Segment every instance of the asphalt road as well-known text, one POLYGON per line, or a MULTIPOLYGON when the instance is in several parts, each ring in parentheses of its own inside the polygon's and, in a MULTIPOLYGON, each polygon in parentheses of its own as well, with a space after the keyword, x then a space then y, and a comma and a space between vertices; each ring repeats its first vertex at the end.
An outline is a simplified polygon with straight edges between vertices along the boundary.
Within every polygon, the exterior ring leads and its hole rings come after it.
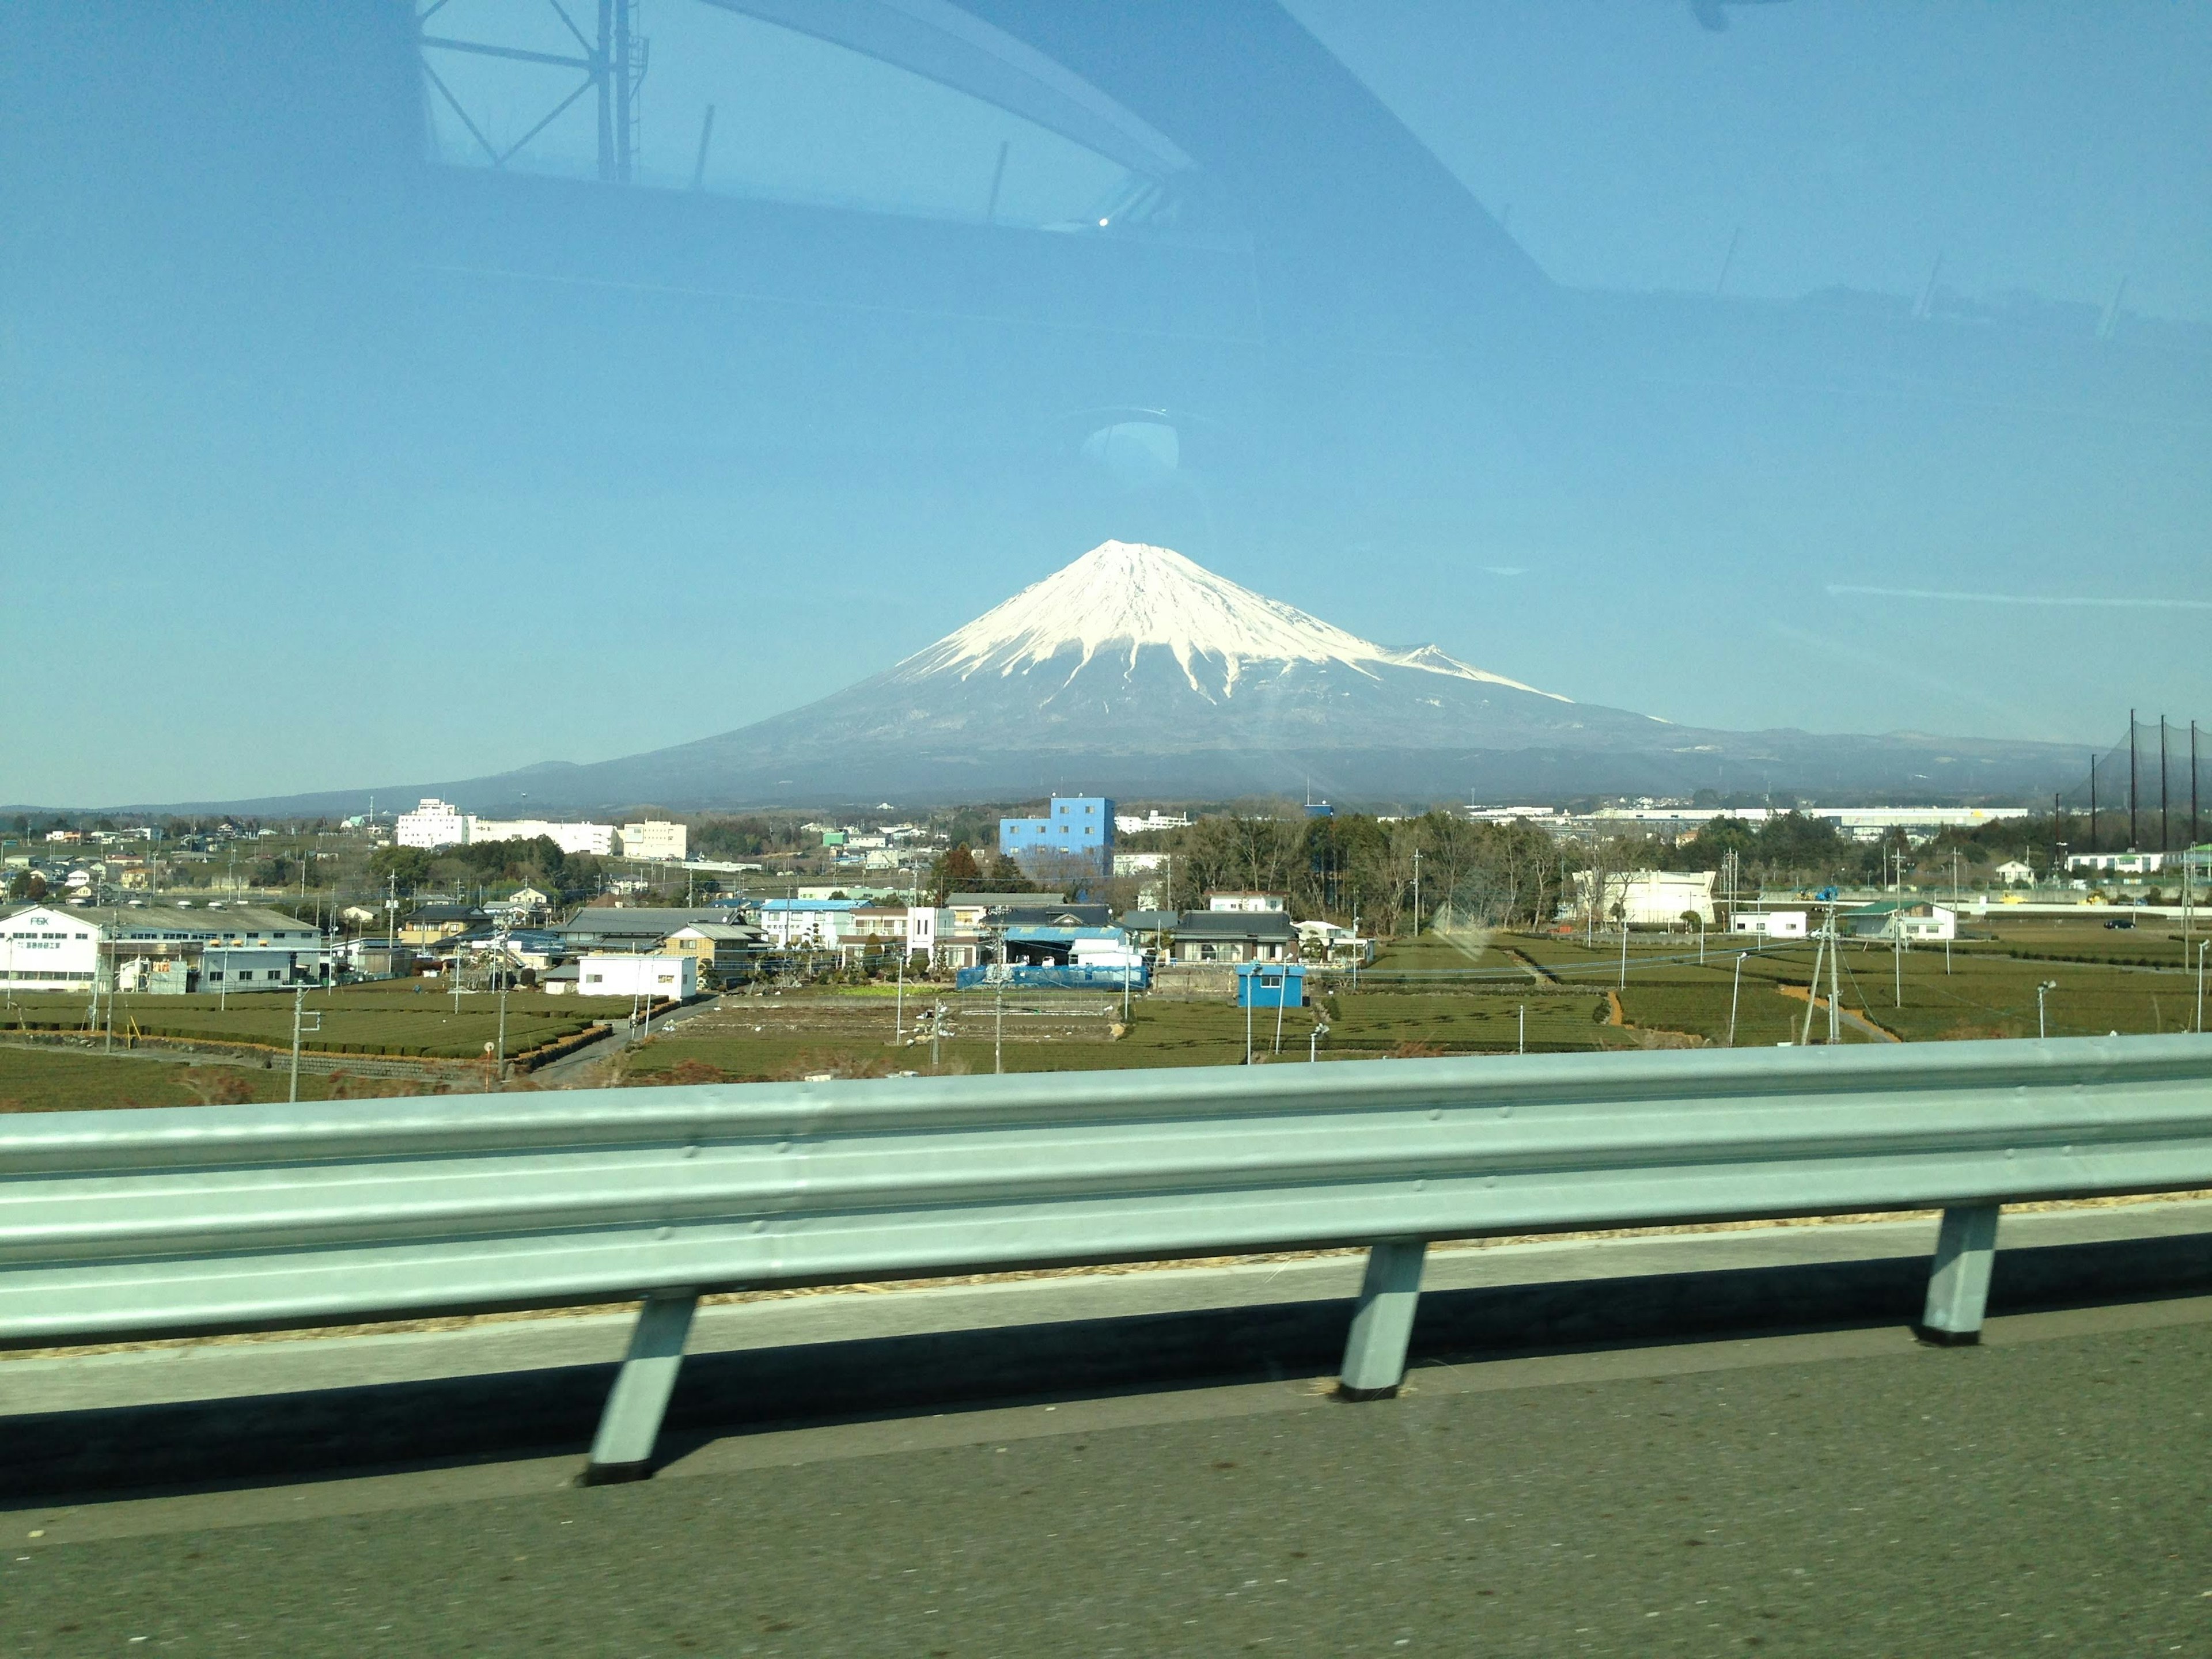
POLYGON ((2212 1525, 2206 1514, 2212 1324, 2202 1303, 1999 1321, 1980 1350, 1922 1350, 1895 1332, 1853 1332, 1425 1370, 1398 1401, 1346 1407, 1296 1383, 1011 1408, 709 1444, 647 1485, 584 1491, 552 1485, 574 1462, 1 1516, 0 1649, 11 1655, 824 1655, 1490 1654, 2123 1655, 2212 1652, 2212 1525))

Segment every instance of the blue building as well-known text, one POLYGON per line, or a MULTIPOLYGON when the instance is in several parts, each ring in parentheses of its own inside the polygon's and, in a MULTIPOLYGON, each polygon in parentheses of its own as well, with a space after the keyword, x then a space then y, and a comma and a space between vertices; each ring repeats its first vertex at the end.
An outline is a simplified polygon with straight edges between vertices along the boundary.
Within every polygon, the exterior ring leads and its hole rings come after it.
POLYGON ((1000 852, 1024 866, 1049 867, 1053 863, 1078 860, 1103 876, 1112 872, 1115 802, 1104 797, 1054 798, 1051 799, 1046 816, 1036 818, 1002 818, 1000 828, 1000 852))
POLYGON ((1249 963, 1237 966, 1237 1006, 1254 1008, 1301 1007, 1305 1006, 1304 965, 1297 963, 1249 963))

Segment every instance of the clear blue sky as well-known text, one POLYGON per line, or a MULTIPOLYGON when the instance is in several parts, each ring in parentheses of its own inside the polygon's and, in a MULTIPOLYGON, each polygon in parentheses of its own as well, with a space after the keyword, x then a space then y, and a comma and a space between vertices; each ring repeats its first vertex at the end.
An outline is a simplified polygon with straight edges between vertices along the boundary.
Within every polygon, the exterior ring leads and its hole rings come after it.
MULTIPOLYGON (((1297 0, 1291 9, 1564 291, 1522 326, 1511 279, 1376 131, 1335 137, 1341 89, 1295 64, 1272 107, 1321 100, 1285 175, 1176 117, 1238 77, 1245 48, 1227 24, 1112 84, 1146 122, 1093 143, 1181 147, 1223 208, 1146 250, 1078 231, 1129 161, 859 55, 688 0, 652 0, 635 188, 599 187, 588 95, 493 173, 381 5, 332 3, 296 16, 33 0, 0 82, 0 800, 76 805, 210 799, 447 778, 634 752, 738 726, 873 673, 1110 535, 1165 540, 1235 579, 1389 644, 1422 641, 1541 687, 1699 724, 2101 738, 2136 707, 2211 719, 2212 325, 2212 8, 2169 3, 1733 5, 1719 33, 1666 0, 1540 6, 1297 0), (1082 460, 1084 432, 1154 405, 1181 426, 1176 472, 1134 480, 1082 460), (1008 240, 965 252, 988 199, 1008 240), (1464 297, 1438 271, 1470 246, 1464 297)), ((568 88, 561 73, 452 52, 430 61, 494 149, 517 140, 568 88)), ((451 0, 434 27, 556 54, 568 49, 536 0, 451 0)))

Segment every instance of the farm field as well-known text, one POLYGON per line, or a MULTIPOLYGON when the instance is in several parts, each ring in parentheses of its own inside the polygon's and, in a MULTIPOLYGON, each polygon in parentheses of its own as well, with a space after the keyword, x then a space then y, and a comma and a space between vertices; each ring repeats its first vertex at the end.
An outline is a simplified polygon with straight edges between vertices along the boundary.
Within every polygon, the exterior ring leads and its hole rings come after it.
MULTIPOLYGON (((472 1058, 495 1039, 500 1022, 496 994, 463 993, 458 1013, 452 995, 421 981, 312 990, 305 1000, 307 1012, 320 1016, 320 1030, 303 1036, 302 1048, 316 1052, 434 1058, 472 1058)), ((133 1034, 214 1042, 253 1043, 289 1048, 294 1002, 288 993, 233 996, 225 1008, 216 996, 117 995, 112 1015, 117 1041, 125 1042, 133 1034)), ((507 999, 507 1051, 510 1056, 576 1033, 594 1023, 626 1017, 629 1000, 586 1000, 518 990, 507 999)), ((86 1030, 89 998, 76 994, 33 994, 12 997, 0 1013, 0 1030, 64 1031, 86 1030)), ((103 1001, 100 1018, 104 1030, 108 1013, 103 1001)))
MULTIPOLYGON (((288 1091, 288 1072, 282 1067, 194 1066, 172 1062, 79 1053, 35 1051, 0 1045, 0 1112, 33 1112, 194 1105, 222 1094, 251 1100, 283 1100, 288 1091)), ((300 1096, 307 1100, 328 1098, 333 1079, 303 1073, 300 1079, 300 1096)))
MULTIPOLYGON (((907 1041, 896 1041, 894 1006, 883 998, 818 992, 777 997, 730 997, 712 1012, 686 1020, 627 1055, 624 1072, 630 1081, 698 1077, 708 1068, 728 1080, 769 1080, 824 1073, 856 1076, 933 1070, 932 1048, 921 1016, 942 1003, 945 1035, 937 1045, 936 1069, 945 1073, 990 1073, 994 1066, 994 1001, 990 997, 929 994, 906 999, 907 1041)), ((1243 1059, 1245 1028, 1242 1012, 1225 1004, 1137 1000, 1132 1023, 1116 1036, 1121 1017, 1119 999, 1077 994, 1007 999, 1002 1060, 1006 1073, 1234 1064, 1243 1059)), ((1314 1011, 1285 1010, 1284 1050, 1304 1058, 1314 1011)), ((1255 1033, 1263 1051, 1273 1042, 1273 1011, 1255 1012, 1255 1033)))
MULTIPOLYGON (((1917 947, 1896 960, 1886 943, 1844 941, 1838 961, 1842 1006, 1902 1041, 2036 1036, 2036 985, 2055 980, 2046 1004, 2049 1036, 2177 1032, 2195 1028, 2197 989, 2193 974, 2013 956, 1997 944, 1954 945, 1948 968, 1941 947, 1917 947)), ((1740 945, 1723 952, 1709 941, 1705 964, 1695 962, 1695 943, 1678 937, 1664 942, 1631 943, 1626 988, 1618 994, 1630 1025, 1688 1032, 1717 1042, 1726 1039, 1730 975, 1740 945)), ((1745 957, 1736 1046, 1759 1046, 1800 1036, 1816 947, 1791 942, 1745 957)), ((1615 983, 1619 975, 1620 946, 1590 948, 1563 938, 1516 938, 1513 945, 1568 984, 1615 983)), ((1815 1039, 1825 1027, 1825 1014, 1814 1015, 1815 1039)), ((1846 1040, 1871 1040, 1847 1030, 1846 1040)))
POLYGON ((1960 947, 1983 953, 2011 955, 2025 959, 2099 962, 2195 970, 2199 946, 2212 937, 2203 925, 2193 927, 2185 936, 2179 924, 2165 917, 2137 917, 2132 928, 2112 929, 2103 925, 2112 915, 2100 908, 2090 910, 2087 918, 2030 918, 2016 921, 1992 915, 1986 922, 1977 917, 1967 924, 1972 933, 1995 934, 1994 938, 1960 947))

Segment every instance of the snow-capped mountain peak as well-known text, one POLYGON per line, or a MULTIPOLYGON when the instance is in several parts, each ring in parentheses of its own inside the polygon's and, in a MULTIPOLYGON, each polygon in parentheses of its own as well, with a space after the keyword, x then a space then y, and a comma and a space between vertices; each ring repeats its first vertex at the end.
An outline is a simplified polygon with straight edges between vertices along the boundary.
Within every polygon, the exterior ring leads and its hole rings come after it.
POLYGON ((1194 690, 1200 685, 1193 664, 1201 658, 1217 662, 1223 692, 1231 694, 1248 665, 1340 664, 1372 678, 1379 667, 1410 669, 1532 692, 1535 689, 1470 666, 1428 645, 1404 652, 1379 646, 1222 577, 1169 548, 1109 540, 906 660, 894 672, 904 679, 951 672, 963 679, 991 671, 1005 677, 1074 653, 1076 672, 1103 654, 1109 661, 1124 654, 1131 670, 1146 647, 1170 653, 1194 690))

